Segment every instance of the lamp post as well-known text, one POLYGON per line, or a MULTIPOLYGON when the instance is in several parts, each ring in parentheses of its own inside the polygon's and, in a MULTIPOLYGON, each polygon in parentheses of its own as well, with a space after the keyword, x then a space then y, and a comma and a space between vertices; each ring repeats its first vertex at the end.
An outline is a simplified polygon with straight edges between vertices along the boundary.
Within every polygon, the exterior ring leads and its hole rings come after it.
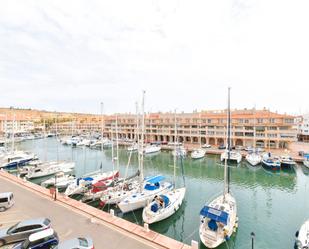
POLYGON ((255 234, 256 233, 252 232, 251 232, 250 236, 251 234, 252 244, 252 249, 254 249, 254 244, 255 234))
POLYGON ((57 199, 57 185, 56 187, 57 183, 57 174, 55 174, 55 183, 54 192, 55 190, 54 197, 54 201, 58 200, 57 199))

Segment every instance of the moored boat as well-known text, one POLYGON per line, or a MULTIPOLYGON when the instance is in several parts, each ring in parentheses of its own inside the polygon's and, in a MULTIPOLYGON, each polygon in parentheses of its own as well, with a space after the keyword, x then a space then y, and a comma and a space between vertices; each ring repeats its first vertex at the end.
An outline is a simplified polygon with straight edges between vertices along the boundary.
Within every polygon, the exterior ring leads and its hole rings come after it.
POLYGON ((296 232, 296 238, 295 242, 294 249, 305 249, 309 248, 309 219, 301 226, 300 230, 296 232))
POLYGON ((281 163, 278 157, 274 156, 269 152, 270 153, 264 153, 262 156, 262 164, 266 169, 275 170, 280 170, 281 168, 281 163))

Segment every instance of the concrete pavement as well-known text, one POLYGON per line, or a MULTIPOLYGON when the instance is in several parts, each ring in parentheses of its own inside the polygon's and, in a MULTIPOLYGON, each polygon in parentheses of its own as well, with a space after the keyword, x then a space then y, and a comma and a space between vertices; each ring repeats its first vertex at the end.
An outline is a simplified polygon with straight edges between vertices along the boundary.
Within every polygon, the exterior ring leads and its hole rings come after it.
POLYGON ((15 205, 10 209, 4 212, 0 213, 0 228, 12 225, 20 220, 38 217, 46 217, 50 218, 52 222, 52 226, 57 232, 61 240, 69 239, 78 236, 85 236, 90 235, 93 239, 95 244, 95 248, 102 249, 106 248, 113 249, 119 248, 134 249, 142 249, 165 248, 140 237, 120 229, 118 229, 102 221, 84 213, 74 210, 72 210, 65 205, 51 200, 48 196, 43 196, 19 185, 1 176, 0 177, 0 192, 13 192, 15 196, 15 205))

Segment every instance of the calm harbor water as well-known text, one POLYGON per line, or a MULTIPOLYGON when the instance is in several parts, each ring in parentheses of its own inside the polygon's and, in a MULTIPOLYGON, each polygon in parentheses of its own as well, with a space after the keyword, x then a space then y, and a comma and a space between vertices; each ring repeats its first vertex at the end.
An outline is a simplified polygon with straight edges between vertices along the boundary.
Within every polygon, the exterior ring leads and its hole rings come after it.
MULTIPOLYGON (((309 171, 301 165, 293 169, 274 173, 268 171, 261 167, 253 168, 243 161, 238 167, 231 167, 231 190, 236 198, 238 207, 239 228, 235 236, 226 244, 221 246, 220 249, 226 248, 245 249, 251 248, 251 240, 250 235, 252 231, 256 234, 255 247, 260 249, 277 248, 284 249, 293 248, 295 232, 309 216, 309 171)), ((178 240, 190 244, 192 239, 199 241, 199 212, 203 205, 221 193, 223 189, 223 167, 220 163, 218 156, 207 155, 205 159, 195 161, 188 158, 184 160, 185 183, 187 190, 185 200, 181 209, 173 216, 166 220, 150 226, 153 230, 178 240)), ((76 164, 75 174, 78 176, 99 169, 101 163, 105 171, 112 170, 111 149, 102 151, 85 148, 73 148, 61 145, 53 137, 48 139, 25 141, 16 146, 21 149, 35 152, 41 160, 74 160, 76 164)), ((157 174, 162 174, 169 180, 173 180, 173 159, 171 153, 162 152, 158 154, 145 157, 145 176, 157 174)), ((125 149, 121 147, 119 154, 120 173, 123 177, 128 159, 128 154, 125 149)), ((142 224, 141 211, 123 215, 125 219, 142 224)), ((133 155, 129 170, 130 174, 137 171, 137 155, 133 155)), ((181 173, 180 163, 177 170, 177 186, 183 186, 184 182, 181 173)), ((201 244, 199 248, 205 248, 201 244)))

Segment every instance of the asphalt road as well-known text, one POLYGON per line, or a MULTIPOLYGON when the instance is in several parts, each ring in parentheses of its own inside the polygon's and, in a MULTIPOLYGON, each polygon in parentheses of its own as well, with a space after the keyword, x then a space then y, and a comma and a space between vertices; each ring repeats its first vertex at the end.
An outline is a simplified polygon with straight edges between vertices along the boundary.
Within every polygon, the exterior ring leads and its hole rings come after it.
POLYGON ((96 249, 143 249, 158 248, 158 247, 143 239, 132 235, 127 232, 110 227, 102 222, 97 220, 96 222, 92 223, 90 217, 88 217, 84 214, 71 210, 64 206, 49 199, 13 183, 5 179, 0 176, 0 192, 13 192, 15 196, 15 205, 4 212, 0 212, 0 229, 4 227, 10 226, 21 220, 42 217, 48 217, 52 222, 52 226, 59 236, 61 241, 79 236, 90 236, 94 241, 96 249))

